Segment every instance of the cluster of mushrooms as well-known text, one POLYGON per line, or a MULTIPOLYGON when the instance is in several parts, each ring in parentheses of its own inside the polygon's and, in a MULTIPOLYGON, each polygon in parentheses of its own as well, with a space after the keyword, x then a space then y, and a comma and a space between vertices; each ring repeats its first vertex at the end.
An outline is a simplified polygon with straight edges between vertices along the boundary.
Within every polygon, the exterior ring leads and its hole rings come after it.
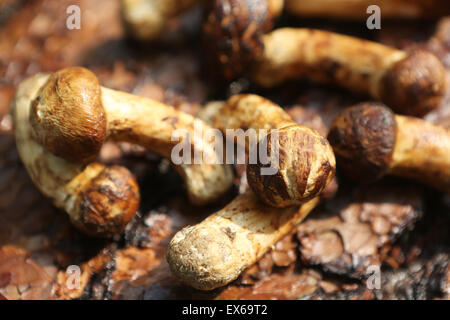
MULTIPOLYGON (((295 0, 213 0, 204 3, 207 12, 202 30, 212 60, 223 77, 229 81, 244 75, 259 86, 268 88, 296 79, 305 78, 319 83, 335 85, 371 97, 374 102, 362 103, 344 110, 335 119, 326 138, 314 130, 298 124, 278 105, 262 97, 251 94, 234 95, 226 101, 211 103, 196 117, 159 102, 103 87, 91 71, 80 67, 65 68, 52 74, 36 74, 19 84, 12 106, 16 142, 22 160, 35 185, 60 208, 68 213, 74 226, 89 235, 107 237, 121 233, 137 212, 141 195, 135 178, 126 167, 95 162, 105 140, 132 142, 169 159, 175 143, 171 138, 177 128, 193 132, 195 124, 203 130, 218 129, 225 134, 228 129, 277 129, 279 133, 279 164, 275 175, 261 175, 261 163, 249 164, 246 170, 249 188, 226 206, 197 225, 185 227, 175 235, 168 246, 167 259, 172 272, 185 283, 197 289, 210 290, 230 283, 265 254, 280 239, 291 232, 323 199, 324 192, 338 170, 356 182, 370 182, 389 174, 414 179, 442 192, 450 194, 450 132, 419 118, 438 106, 445 92, 445 69, 433 54, 421 49, 406 52, 369 41, 325 31, 302 28, 283 28, 271 31, 274 20, 285 10, 300 16, 317 15, 315 8, 325 1, 295 0)), ((200 0, 122 0, 122 17, 131 35, 143 41, 157 40, 169 19, 191 8, 200 0)), ((198 205, 208 204, 224 196, 232 185, 234 172, 230 164, 173 164, 184 181, 190 201, 198 205)), ((319 11, 322 15, 364 19, 366 7, 374 2, 380 2, 383 14, 417 17, 438 14, 439 1, 432 1, 429 8, 421 1, 392 3, 409 8, 383 7, 380 1, 361 1, 343 2, 338 10, 332 5, 329 12, 319 11)), ((204 142, 192 143, 192 149, 215 156, 210 144, 204 142)))

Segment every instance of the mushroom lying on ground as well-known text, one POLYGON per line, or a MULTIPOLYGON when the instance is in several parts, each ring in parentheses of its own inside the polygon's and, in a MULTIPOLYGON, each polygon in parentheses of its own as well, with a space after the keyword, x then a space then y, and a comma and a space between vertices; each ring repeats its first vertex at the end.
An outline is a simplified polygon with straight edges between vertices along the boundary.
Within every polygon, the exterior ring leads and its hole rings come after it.
POLYGON ((336 117, 331 127, 328 138, 335 151, 339 168, 345 172, 347 176, 357 181, 370 182, 386 174, 390 174, 413 179, 440 190, 446 193, 450 193, 450 134, 449 130, 414 117, 395 115, 390 109, 379 103, 363 103, 347 109, 336 117))
POLYGON ((319 195, 335 175, 334 156, 327 141, 313 130, 296 124, 281 108, 270 101, 255 95, 239 95, 231 98, 225 103, 213 103, 205 110, 203 116, 222 131, 235 128, 274 128, 279 130, 280 158, 278 172, 273 175, 261 176, 257 166, 248 165, 247 174, 251 189, 236 197, 231 203, 221 210, 213 214, 197 225, 185 227, 174 236, 169 245, 167 253, 167 259, 172 272, 185 283, 202 290, 210 290, 227 284, 236 279, 241 272, 261 258, 276 242, 293 230, 320 201, 319 195))
MULTIPOLYGON (((212 53, 230 80, 246 67, 250 77, 256 84, 265 87, 272 87, 289 80, 305 78, 322 83, 333 84, 360 93, 365 94, 382 101, 399 113, 421 116, 437 107, 445 93, 445 69, 439 60, 430 52, 416 48, 407 52, 369 41, 326 31, 302 28, 280 28, 263 36, 263 30, 253 33, 253 38, 248 38, 245 31, 243 39, 257 45, 252 45, 242 41, 239 34, 223 32, 209 42, 217 42, 212 53), (229 63, 236 67, 231 70, 229 63)), ((258 20, 253 22, 245 21, 248 29, 253 30, 258 20)), ((213 36, 217 36, 212 27, 204 28, 213 36)), ((207 20, 206 27, 211 23, 207 20)))
MULTIPOLYGON (((30 175, 37 186, 45 195, 53 199, 57 206, 67 211, 76 225, 82 229, 89 229, 89 233, 115 233, 122 229, 137 209, 138 197, 138 189, 130 173, 122 168, 117 176, 103 169, 102 164, 88 164, 96 158, 106 138, 139 144, 150 150, 170 159, 172 148, 180 142, 173 139, 175 130, 182 129, 192 137, 188 142, 191 149, 213 159, 218 156, 211 145, 203 140, 201 133, 211 128, 204 122, 178 110, 152 100, 101 87, 95 75, 87 69, 75 67, 60 70, 51 75, 39 74, 27 80, 20 85, 13 103, 13 114, 16 131, 16 140, 21 157, 30 175), (109 184, 117 188, 114 193, 105 186, 96 188, 96 195, 115 196, 124 200, 127 214, 111 209, 107 202, 102 204, 98 198, 86 203, 86 196, 80 198, 78 206, 70 197, 76 197, 79 192, 80 179, 84 179, 84 184, 94 183, 99 172, 113 180, 109 184), (111 210, 118 216, 125 216, 121 224, 114 220, 107 224, 118 224, 112 228, 103 226, 111 210), (86 221, 95 219, 79 212, 87 209, 94 212, 96 221, 86 221), (130 191, 134 197, 134 202, 127 203, 130 191), (132 181, 131 187, 123 181, 132 181), (194 134, 194 130, 198 130, 199 134, 194 134), (88 223, 93 226, 81 226, 88 223), (83 224, 80 219, 86 220, 83 224)), ((180 164, 175 167, 185 181, 190 200, 196 204, 203 204, 218 199, 231 187, 233 175, 231 166, 221 164, 222 158, 213 164, 203 163, 180 164)))
POLYGON ((31 103, 38 97, 39 91, 48 79, 48 75, 39 74, 22 82, 18 88, 12 106, 12 114, 14 119, 15 135, 18 150, 24 164, 32 180, 42 193, 52 199, 54 204, 68 213, 73 224, 78 228, 89 235, 102 236, 111 236, 121 232, 130 220, 134 217, 139 206, 139 189, 135 178, 126 168, 119 166, 108 166, 95 162, 85 165, 80 162, 68 161, 53 154, 36 141, 30 122, 31 103))
POLYGON ((250 94, 234 95, 224 103, 216 102, 210 104, 197 115, 216 128, 222 131, 228 138, 245 145, 250 154, 249 160, 263 148, 267 148, 267 152, 271 157, 271 151, 277 149, 272 147, 274 142, 279 144, 277 160, 274 164, 277 172, 273 174, 263 174, 261 169, 269 167, 269 163, 262 163, 260 157, 247 165, 247 178, 249 185, 261 200, 274 207, 285 207, 299 205, 315 197, 322 192, 334 176, 335 168, 335 158, 328 141, 316 131, 304 126, 298 125, 282 108, 271 101, 259 96, 250 94), (243 140, 236 136, 236 129, 254 129, 255 131, 276 129, 274 133, 277 141, 273 141, 271 131, 253 148, 243 140))
POLYGON ((374 98, 382 101, 398 113, 421 116, 437 107, 444 95, 445 89, 445 70, 441 63, 432 53, 418 49, 407 52, 389 47, 373 42, 325 31, 309 29, 282 28, 274 31, 264 36, 264 54, 254 63, 251 76, 255 82, 265 87, 270 87, 291 79, 297 79, 303 77, 323 83, 332 83, 359 93, 367 94, 374 98))
POLYGON ((318 197, 308 201, 300 207, 278 208, 268 206, 260 201, 250 189, 234 199, 231 203, 221 210, 213 214, 197 225, 185 227, 175 235, 169 244, 167 251, 167 258, 171 271, 181 280, 192 287, 202 290, 211 290, 226 285, 234 280, 248 267, 260 259, 275 243, 294 229, 320 201, 318 197))

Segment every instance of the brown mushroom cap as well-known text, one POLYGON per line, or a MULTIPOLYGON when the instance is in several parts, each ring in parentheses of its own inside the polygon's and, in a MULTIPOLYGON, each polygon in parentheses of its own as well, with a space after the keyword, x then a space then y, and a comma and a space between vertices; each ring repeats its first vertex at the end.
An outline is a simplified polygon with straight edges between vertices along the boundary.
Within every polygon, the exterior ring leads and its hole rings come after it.
POLYGON ((107 135, 107 127, 105 111, 102 105, 101 94, 101 88, 97 78, 91 71, 80 67, 69 67, 53 73, 41 90, 38 96, 32 103, 30 115, 30 120, 36 139, 48 150, 58 156, 70 161, 83 162, 88 162, 96 158, 107 135))
POLYGON ((134 176, 128 169, 116 165, 104 168, 102 164, 94 163, 89 166, 99 166, 92 171, 98 171, 95 176, 84 181, 80 181, 80 186, 76 191, 74 205, 73 209, 70 213, 71 220, 74 225, 88 235, 99 237, 109 237, 121 233, 129 222, 134 218, 139 207, 140 199, 139 188, 134 176))
MULTIPOLYGON (((204 39, 207 46, 211 64, 219 67, 223 77, 227 80, 232 80, 241 74, 255 58, 262 54, 264 47, 262 40, 262 35, 273 27, 274 16, 280 13, 271 11, 281 11, 281 5, 273 5, 267 0, 214 0, 209 3, 209 10, 203 28, 204 39)), ((271 1, 277 3, 280 1, 271 1)))
POLYGON ((37 74, 25 80, 18 86, 16 94, 12 102, 11 111, 14 121, 16 144, 21 159, 31 179, 39 190, 53 201, 55 206, 67 212, 75 226, 89 235, 109 237, 121 233, 129 221, 133 219, 139 206, 140 196, 137 181, 129 170, 120 166, 106 166, 97 162, 86 164, 66 160, 57 156, 45 148, 34 138, 35 134, 29 122, 32 102, 38 100, 38 96, 49 81, 50 76, 46 74, 37 74))
MULTIPOLYGON (((248 163, 247 168, 247 177, 249 185, 257 196, 267 204, 277 207, 285 207, 299 205, 319 195, 335 175, 335 158, 331 147, 327 140, 316 131, 304 126, 294 125, 281 128, 277 132, 279 144, 278 151, 278 158, 271 158, 277 160, 278 166, 275 174, 262 174, 261 168, 271 167, 258 157, 258 162, 254 164, 248 163)), ((276 141, 271 133, 258 143, 258 148, 266 147, 271 157, 272 145, 276 141)))
POLYGON ((396 123, 394 114, 390 109, 379 103, 362 103, 345 110, 335 118, 332 124, 328 135, 328 139, 334 150, 339 168, 343 170, 349 178, 358 181, 372 182, 384 174, 389 168, 392 158, 395 143, 396 131, 396 123))
POLYGON ((382 101, 399 113, 420 116, 424 115, 438 106, 445 92, 446 79, 445 70, 443 66, 437 57, 428 51, 417 49, 409 53, 407 57, 395 64, 382 79, 381 96, 382 101))

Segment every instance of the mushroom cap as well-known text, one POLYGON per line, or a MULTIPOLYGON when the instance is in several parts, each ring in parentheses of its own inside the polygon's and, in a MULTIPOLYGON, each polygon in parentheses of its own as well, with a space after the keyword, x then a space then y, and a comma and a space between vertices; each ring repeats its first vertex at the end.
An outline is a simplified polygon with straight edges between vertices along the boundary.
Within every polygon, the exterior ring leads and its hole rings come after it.
POLYGON ((395 115, 391 110, 380 103, 362 103, 355 106, 348 108, 335 118, 332 124, 328 135, 328 139, 336 155, 338 168, 343 170, 350 179, 357 181, 372 182, 386 173, 390 166, 395 143, 396 133, 396 126, 395 115))
POLYGON ((169 244, 166 257, 172 273, 184 282, 198 289, 205 290, 210 290, 222 286, 236 278, 242 270, 235 267, 240 264, 242 257, 236 256, 234 247, 236 244, 224 233, 210 224, 203 226, 189 226, 184 228, 173 237, 169 244))
POLYGON ((94 163, 89 166, 96 174, 92 177, 88 174, 85 181, 79 181, 79 188, 76 187, 72 210, 68 210, 72 223, 80 230, 89 235, 99 237, 110 237, 121 233, 129 222, 134 218, 139 207, 140 199, 139 187, 133 174, 127 169, 121 166, 116 165, 105 167, 102 164, 94 163))
POLYGON ((209 12, 203 26, 203 32, 204 38, 210 57, 210 61, 213 66, 219 68, 222 76, 227 80, 231 80, 237 77, 246 70, 248 66, 254 59, 262 54, 264 47, 262 40, 262 35, 273 27, 273 15, 271 11, 271 6, 267 0, 214 0, 209 3, 209 12))
POLYGON ((42 88, 38 96, 31 104, 30 121, 35 137, 39 143, 52 153, 69 161, 81 162, 89 162, 96 158, 107 135, 107 125, 105 111, 102 104, 101 93, 101 88, 97 78, 91 71, 80 67, 71 67, 63 69, 52 74, 47 82, 42 88))
POLYGON ((307 127, 298 125, 291 125, 272 131, 258 143, 257 148, 249 152, 258 152, 258 161, 247 164, 247 178, 249 185, 257 196, 266 203, 275 207, 287 207, 301 204, 319 195, 332 179, 335 172, 335 157, 332 149, 327 140, 316 131, 307 127), (263 159, 260 152, 265 149, 269 158, 263 159), (266 169, 273 168, 271 171, 266 169), (276 141, 280 142, 274 145, 276 141))
POLYGON ((421 116, 436 108, 443 97, 445 92, 446 80, 445 68, 436 56, 430 52, 420 49, 416 49, 409 53, 406 57, 395 64, 386 74, 382 79, 381 94, 382 101, 398 113, 410 115, 421 116))

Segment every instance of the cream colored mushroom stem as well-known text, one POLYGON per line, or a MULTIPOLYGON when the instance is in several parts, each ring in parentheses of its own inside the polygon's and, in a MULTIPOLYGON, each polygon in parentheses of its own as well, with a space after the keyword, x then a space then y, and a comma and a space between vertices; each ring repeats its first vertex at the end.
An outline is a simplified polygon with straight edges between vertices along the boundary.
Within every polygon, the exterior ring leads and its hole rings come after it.
POLYGON ((130 35, 141 40, 151 41, 159 38, 164 31, 169 20, 192 7, 202 0, 122 0, 122 6, 121 11, 123 19, 130 35))
POLYGON ((344 110, 335 119, 330 128, 328 138, 333 147, 337 157, 339 168, 355 181, 370 182, 388 174, 414 179, 444 192, 450 195, 450 134, 449 130, 414 117, 396 115, 388 108, 380 103, 362 103, 344 110))
POLYGON ((245 269, 259 260, 280 239, 291 232, 295 226, 303 220, 319 203, 319 198, 315 198, 305 203, 300 207, 276 208, 265 205, 249 189, 247 192, 236 197, 231 203, 221 210, 213 214, 197 225, 185 227, 175 235, 169 244, 167 254, 167 258, 171 271, 181 280, 192 287, 202 290, 211 290, 225 285, 236 279, 245 269))

